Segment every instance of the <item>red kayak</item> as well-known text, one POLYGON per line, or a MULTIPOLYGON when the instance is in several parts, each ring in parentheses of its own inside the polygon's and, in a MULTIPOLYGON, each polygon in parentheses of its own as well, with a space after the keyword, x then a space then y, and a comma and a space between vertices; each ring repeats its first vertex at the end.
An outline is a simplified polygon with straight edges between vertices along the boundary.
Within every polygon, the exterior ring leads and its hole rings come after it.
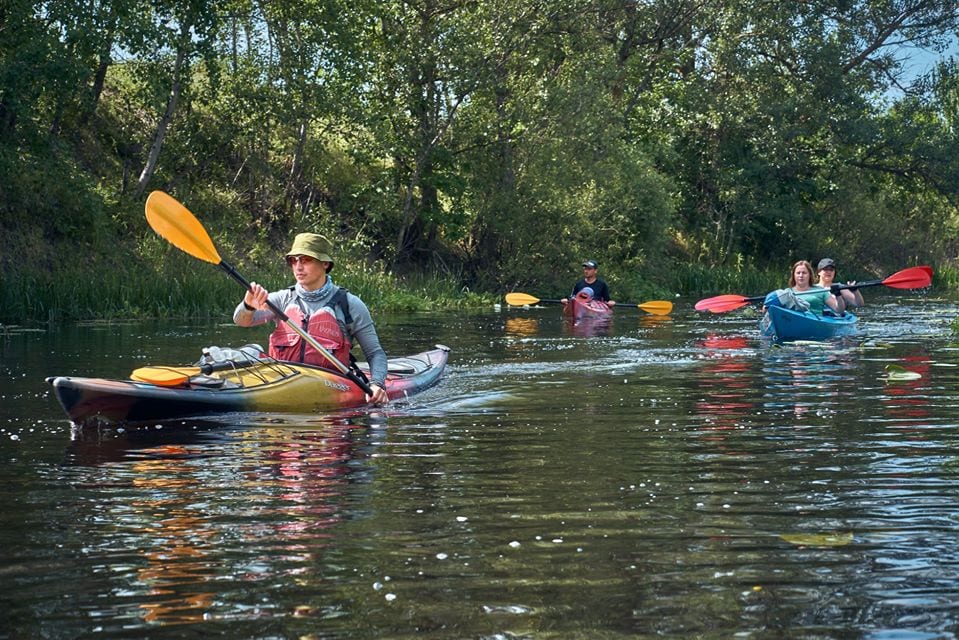
POLYGON ((606 318, 612 314, 612 308, 604 302, 594 299, 587 293, 581 291, 564 306, 564 315, 576 320, 606 318))

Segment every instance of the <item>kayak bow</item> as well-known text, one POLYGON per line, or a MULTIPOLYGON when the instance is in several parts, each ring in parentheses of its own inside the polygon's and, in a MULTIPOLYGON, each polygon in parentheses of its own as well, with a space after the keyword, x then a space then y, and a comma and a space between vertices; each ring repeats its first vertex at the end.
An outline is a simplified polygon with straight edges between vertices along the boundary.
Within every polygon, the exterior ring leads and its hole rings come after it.
POLYGON ((586 299, 574 295, 564 307, 563 311, 564 315, 575 320, 609 318, 612 313, 612 308, 606 303, 602 301, 594 299, 586 299))

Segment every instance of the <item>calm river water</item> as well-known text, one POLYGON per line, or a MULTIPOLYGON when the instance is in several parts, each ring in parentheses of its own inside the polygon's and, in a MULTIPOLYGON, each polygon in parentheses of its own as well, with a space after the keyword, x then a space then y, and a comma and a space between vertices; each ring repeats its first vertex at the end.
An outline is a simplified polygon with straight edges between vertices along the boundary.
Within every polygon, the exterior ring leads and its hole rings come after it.
POLYGON ((948 325, 959 312, 954 302, 909 295, 882 297, 876 293, 864 313, 860 336, 829 343, 776 345, 758 339, 754 317, 699 315, 685 299, 668 318, 622 308, 601 336, 564 324, 556 308, 377 317, 383 344, 396 356, 443 343, 453 348, 447 375, 437 388, 384 410, 330 415, 251 415, 210 422, 74 432, 43 380, 48 375, 123 377, 139 365, 193 362, 203 346, 265 342, 266 330, 181 322, 93 325, 0 333, 0 504, 0 638, 459 638, 506 639, 689 637, 718 638, 957 638, 959 632, 959 352, 948 325))

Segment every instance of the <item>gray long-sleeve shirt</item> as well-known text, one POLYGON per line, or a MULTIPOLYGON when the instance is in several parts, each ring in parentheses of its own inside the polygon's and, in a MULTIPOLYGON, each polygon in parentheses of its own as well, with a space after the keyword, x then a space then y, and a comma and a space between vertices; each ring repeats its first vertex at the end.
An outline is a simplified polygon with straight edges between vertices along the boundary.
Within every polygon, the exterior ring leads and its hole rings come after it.
MULTIPOLYGON (((352 320, 351 324, 345 324, 345 318, 340 308, 333 309, 338 321, 345 326, 351 339, 359 343, 364 355, 370 366, 370 382, 384 388, 388 367, 387 356, 380 344, 370 312, 364 302, 352 293, 347 292, 346 300, 352 320)), ((279 321, 273 312, 269 310, 248 311, 241 300, 234 311, 233 318, 236 325, 248 327, 260 325, 272 320, 279 321)), ((289 288, 269 293, 268 299, 278 308, 284 310, 291 304, 295 304, 297 295, 294 289, 289 288)), ((323 307, 329 307, 330 302, 338 287, 333 287, 328 295, 315 302, 301 301, 311 315, 323 307)))

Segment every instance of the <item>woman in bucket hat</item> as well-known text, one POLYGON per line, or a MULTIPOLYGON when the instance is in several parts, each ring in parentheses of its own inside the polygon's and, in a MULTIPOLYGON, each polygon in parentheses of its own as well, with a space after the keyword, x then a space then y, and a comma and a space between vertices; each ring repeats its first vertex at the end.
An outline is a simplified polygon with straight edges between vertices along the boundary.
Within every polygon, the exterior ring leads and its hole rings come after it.
POLYGON ((358 342, 370 366, 370 386, 373 392, 370 402, 382 404, 388 401, 385 385, 387 373, 387 357, 380 344, 370 312, 362 300, 346 290, 335 285, 330 275, 334 265, 332 243, 323 235, 312 233, 300 233, 295 238, 286 258, 296 282, 293 286, 270 293, 254 281, 233 313, 234 322, 240 326, 256 326, 272 320, 278 325, 270 337, 269 355, 277 359, 329 367, 326 357, 314 349, 269 310, 267 299, 301 326, 329 352, 346 365, 350 366, 350 350, 354 339, 358 342))

